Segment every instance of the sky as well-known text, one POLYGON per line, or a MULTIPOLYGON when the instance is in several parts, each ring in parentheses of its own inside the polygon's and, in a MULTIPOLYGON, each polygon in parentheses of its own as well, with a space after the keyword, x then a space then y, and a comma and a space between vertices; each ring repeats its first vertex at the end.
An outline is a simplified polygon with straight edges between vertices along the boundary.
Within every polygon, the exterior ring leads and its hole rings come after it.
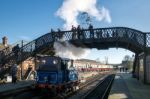
MULTIPOLYGON (((62 7, 64 0, 0 0, 0 38, 4 37, 2 36, 7 36, 10 44, 13 44, 21 40, 30 41, 34 40, 40 36, 50 32, 51 28, 55 29, 59 28, 64 29, 64 25, 66 21, 61 18, 58 14, 58 10, 62 7)), ((106 18, 102 18, 101 20, 96 20, 96 18, 92 20, 92 24, 93 24, 95 28, 112 27, 116 27, 120 26, 132 28, 145 32, 150 32, 149 25, 150 27, 150 8, 149 3, 150 5, 150 0, 97 0, 96 5, 97 8, 102 9, 104 8, 107 13, 103 13, 108 17, 109 14, 110 20, 106 18)), ((129 55, 131 56, 135 53, 133 53, 127 50, 119 48, 118 49, 114 48, 113 49, 105 50, 100 50, 92 49, 92 50, 89 55, 84 58, 93 59, 98 59, 99 57, 99 60, 104 61, 105 57, 109 57, 108 58, 109 63, 120 63, 125 55, 129 55)), ((89 0, 80 0, 86 2, 89 0)), ((71 9, 71 5, 69 9, 71 9)), ((80 9, 80 11, 82 10, 84 9, 80 9)), ((96 16, 93 15, 95 18, 96 16)))

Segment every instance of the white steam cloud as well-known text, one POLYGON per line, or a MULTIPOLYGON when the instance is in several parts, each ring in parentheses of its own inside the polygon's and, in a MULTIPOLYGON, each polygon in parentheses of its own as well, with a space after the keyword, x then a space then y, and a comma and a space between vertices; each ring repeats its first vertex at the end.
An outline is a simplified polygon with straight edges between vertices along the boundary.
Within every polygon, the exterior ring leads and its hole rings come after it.
POLYGON ((98 9, 96 4, 97 2, 97 0, 64 0, 63 4, 62 5, 58 10, 56 13, 56 15, 63 19, 65 21, 64 28, 66 29, 70 29, 72 25, 73 25, 77 26, 78 24, 77 17, 80 13, 84 12, 88 13, 92 18, 93 16, 96 20, 100 21, 104 20, 110 23, 111 22, 111 18, 109 13, 109 9, 108 11, 105 7, 100 7, 102 8, 98 9))
POLYGON ((84 58, 88 55, 90 51, 89 50, 78 47, 76 47, 68 42, 54 42, 54 47, 56 55, 55 53, 55 55, 60 57, 74 59, 79 59, 84 58))
MULTIPOLYGON (((64 28, 65 29, 70 29, 72 25, 77 26, 78 24, 78 18, 77 18, 80 14, 85 12, 88 13, 89 16, 97 20, 97 21, 101 21, 104 20, 109 23, 111 22, 111 18, 108 10, 104 7, 98 8, 97 5, 97 0, 64 0, 64 1, 61 7, 57 10, 56 15, 58 16, 65 21, 64 28)), ((73 59, 77 59, 84 58, 89 54, 90 50, 81 48, 79 46, 79 48, 73 45, 68 42, 60 41, 62 42, 55 42, 54 44, 55 52, 57 56, 62 57, 73 59)))

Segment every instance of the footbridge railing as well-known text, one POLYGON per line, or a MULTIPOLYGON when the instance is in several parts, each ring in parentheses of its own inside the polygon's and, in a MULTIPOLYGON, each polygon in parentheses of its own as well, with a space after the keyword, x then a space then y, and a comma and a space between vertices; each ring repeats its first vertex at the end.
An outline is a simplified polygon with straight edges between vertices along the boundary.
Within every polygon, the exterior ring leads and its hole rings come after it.
POLYGON ((105 28, 87 29, 80 29, 68 31, 53 31, 42 36, 28 43, 16 50, 7 54, 2 57, 1 58, 0 63, 2 67, 11 67, 12 65, 12 64, 16 63, 18 64, 23 61, 30 57, 32 57, 37 53, 38 53, 43 49, 47 47, 46 45, 52 44, 52 46, 55 41, 59 41, 63 39, 65 41, 88 40, 99 40, 106 39, 104 40, 110 39, 119 40, 117 41, 122 41, 122 40, 127 42, 132 43, 141 47, 142 50, 145 47, 149 47, 150 45, 150 34, 148 33, 144 33, 140 31, 134 29, 123 27, 111 27, 109 28, 105 28))

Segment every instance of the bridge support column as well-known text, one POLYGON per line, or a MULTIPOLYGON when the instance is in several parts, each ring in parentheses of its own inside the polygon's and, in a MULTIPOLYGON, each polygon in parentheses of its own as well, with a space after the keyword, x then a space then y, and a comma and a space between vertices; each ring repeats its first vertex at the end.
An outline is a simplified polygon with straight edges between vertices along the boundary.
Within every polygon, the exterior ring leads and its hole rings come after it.
POLYGON ((137 54, 135 54, 135 55, 133 66, 133 70, 132 75, 135 79, 136 77, 136 64, 137 58, 137 54))
POLYGON ((137 78, 139 81, 139 76, 140 64, 140 59, 137 55, 136 67, 137 65, 137 78))
POLYGON ((139 71, 138 69, 139 73, 139 80, 140 80, 146 84, 146 83, 150 83, 150 54, 143 53, 139 55, 139 71))
POLYGON ((150 71, 148 67, 150 66, 148 66, 149 64, 149 60, 147 59, 149 59, 146 47, 147 47, 147 38, 145 33, 144 35, 144 58, 143 62, 144 68, 143 66, 144 70, 144 83, 149 83, 150 82, 150 78, 148 78, 149 76, 147 75, 150 75, 150 71))
POLYGON ((145 75, 144 73, 145 80, 145 83, 149 83, 150 85, 150 55, 145 55, 145 73, 144 71, 145 75))
POLYGON ((147 68, 146 63, 146 53, 144 53, 143 65, 144 67, 144 83, 147 83, 147 71, 146 66, 147 68))
POLYGON ((147 83, 147 75, 146 71, 147 73, 146 66, 147 68, 146 61, 146 54, 145 53, 141 53, 138 57, 139 57, 139 70, 138 68, 139 76, 139 80, 145 83, 147 83))

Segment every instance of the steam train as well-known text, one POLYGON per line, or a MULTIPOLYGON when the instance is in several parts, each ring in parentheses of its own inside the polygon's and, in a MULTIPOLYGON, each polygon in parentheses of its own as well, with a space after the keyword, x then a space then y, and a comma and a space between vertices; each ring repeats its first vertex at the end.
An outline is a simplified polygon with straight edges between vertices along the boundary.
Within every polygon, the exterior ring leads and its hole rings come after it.
POLYGON ((73 91, 77 89, 79 84, 78 74, 77 70, 73 67, 73 60, 68 59, 66 58, 62 58, 54 56, 53 56, 39 55, 41 56, 37 56, 38 62, 37 66, 38 66, 37 72, 36 83, 36 88, 41 89, 45 89, 49 92, 53 94, 56 94, 68 91, 73 91))

